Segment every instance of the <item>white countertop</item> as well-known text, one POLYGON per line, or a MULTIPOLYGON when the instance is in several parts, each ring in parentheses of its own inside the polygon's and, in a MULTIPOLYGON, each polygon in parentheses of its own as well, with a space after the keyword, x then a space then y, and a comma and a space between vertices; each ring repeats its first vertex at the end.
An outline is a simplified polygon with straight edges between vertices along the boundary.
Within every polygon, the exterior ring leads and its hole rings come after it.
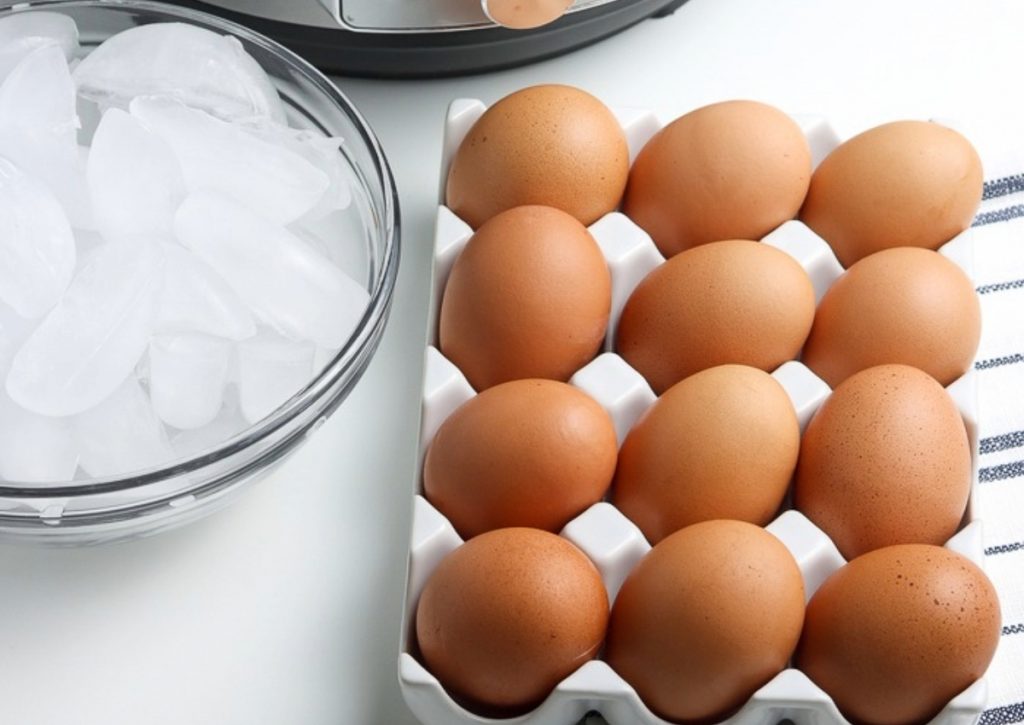
POLYGON ((509 72, 434 82, 337 81, 377 130, 397 176, 403 212, 402 264, 392 318, 379 353, 351 398, 309 444, 276 473, 222 512, 186 528, 132 543, 76 551, 0 547, 0 721, 8 725, 125 724, 311 725, 415 722, 402 703, 395 672, 411 498, 431 242, 443 116, 449 99, 470 96, 490 101, 525 85, 549 81, 580 85, 615 105, 652 108, 668 118, 707 102, 738 97, 757 98, 793 112, 824 113, 844 136, 885 120, 932 117, 1024 119, 1024 96, 1018 77, 1024 33, 1024 4, 1011 0, 806 2, 801 0, 693 0, 669 19, 650 21, 576 54, 509 72))

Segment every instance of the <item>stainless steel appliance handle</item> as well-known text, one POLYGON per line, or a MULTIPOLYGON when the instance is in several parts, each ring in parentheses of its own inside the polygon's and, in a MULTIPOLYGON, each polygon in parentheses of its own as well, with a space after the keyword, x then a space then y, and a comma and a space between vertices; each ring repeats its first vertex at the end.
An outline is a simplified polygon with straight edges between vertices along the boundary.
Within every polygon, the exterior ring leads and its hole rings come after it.
MULTIPOLYGON (((349 31, 367 33, 438 33, 497 27, 484 14, 479 3, 474 0, 319 0, 341 27, 349 31)), ((571 13, 615 2, 627 2, 631 0, 576 0, 567 12, 571 13)))

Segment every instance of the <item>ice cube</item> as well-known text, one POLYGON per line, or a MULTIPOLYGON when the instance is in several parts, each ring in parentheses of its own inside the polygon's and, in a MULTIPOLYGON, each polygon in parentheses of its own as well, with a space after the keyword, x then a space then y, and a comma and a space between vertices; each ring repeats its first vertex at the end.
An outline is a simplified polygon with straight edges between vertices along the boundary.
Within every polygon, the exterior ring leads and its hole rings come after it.
POLYGON ((344 210, 337 210, 315 220, 307 218, 293 225, 289 225, 289 229, 311 244, 326 256, 337 266, 352 277, 361 278, 372 265, 369 255, 368 245, 361 243, 367 233, 363 218, 356 207, 350 207, 344 210))
POLYGON ((292 233, 223 196, 203 192, 188 195, 175 217, 175 233, 178 239, 216 270, 259 318, 285 336, 297 340, 308 340, 327 347, 340 347, 356 327, 368 303, 367 291, 336 267, 325 257, 292 233))
POLYGON ((329 182, 327 191, 316 205, 304 215, 304 220, 316 220, 331 212, 347 208, 352 200, 350 183, 352 178, 351 168, 341 149, 344 139, 337 137, 327 137, 313 129, 296 129, 264 119, 245 124, 252 134, 272 144, 289 149, 304 158, 327 175, 329 182))
POLYGON ((293 151, 257 138, 240 127, 218 119, 203 111, 190 108, 171 98, 159 97, 139 97, 130 104, 131 113, 173 149, 180 164, 188 191, 219 191, 275 222, 287 224, 301 217, 318 204, 328 190, 329 180, 327 174, 293 151))
POLYGON ((9 159, 30 175, 45 183, 58 199, 73 226, 91 229, 92 222, 84 176, 85 171, 77 142, 77 121, 75 87, 62 51, 58 46, 50 45, 31 52, 11 72, 0 86, 0 155, 9 159))
POLYGON ((96 225, 108 239, 140 234, 171 234, 175 210, 186 194, 180 167, 170 147, 158 137, 146 129, 139 121, 120 109, 110 109, 104 115, 95 134, 89 156, 87 177, 96 225))
MULTIPOLYGON (((31 333, 35 326, 36 321, 24 318, 17 314, 12 308, 0 303, 0 382, 5 378, 13 361, 14 356, 31 333)), ((0 395, 4 394, 0 385, 0 395)))
MULTIPOLYGON (((34 130, 42 133, 32 140, 44 142, 60 141, 67 147, 75 138, 78 126, 75 89, 65 58, 57 46, 46 46, 30 53, 18 63, 0 86, 0 123, 6 128, 13 128, 31 137, 34 130)), ((4 139, 4 145, 17 149, 11 139, 4 139)), ((77 141, 74 150, 77 155, 77 141)))
POLYGON ((73 478, 78 462, 78 453, 74 443, 69 419, 41 416, 24 410, 0 390, 0 479, 16 482, 40 482, 67 483, 73 478))
POLYGON ((197 332, 233 340, 240 340, 255 335, 256 327, 251 312, 238 296, 216 272, 192 252, 176 244, 166 244, 162 246, 165 257, 164 278, 158 306, 155 330, 158 334, 197 332))
POLYGON ((297 343, 270 332, 264 332, 239 344, 238 351, 240 407, 244 418, 251 423, 261 420, 306 386, 312 379, 316 346, 310 343, 297 343))
POLYGON ((209 30, 183 23, 155 23, 132 28, 112 36, 81 61, 73 74, 83 95, 101 103, 126 108, 131 99, 141 95, 167 95, 226 119, 268 117, 283 122, 285 118, 284 108, 276 89, 263 69, 244 49, 236 37, 219 35, 209 30))
POLYGON ((155 413, 147 395, 134 377, 128 377, 101 404, 73 418, 74 434, 80 457, 79 464, 90 476, 101 477, 125 474, 156 466, 169 461, 174 457, 165 429, 155 413))
POLYGON ((43 320, 16 354, 6 380, 6 392, 21 406, 39 414, 54 416, 70 416, 85 411, 107 398, 133 370, 146 348, 153 324, 163 258, 153 245, 133 243, 107 243, 96 250, 72 282, 64 297, 43 320))
POLYGON ((226 389, 224 402, 215 419, 207 425, 195 429, 180 431, 172 436, 171 443, 177 457, 188 458, 210 451, 247 428, 249 424, 242 416, 239 405, 236 386, 230 386, 226 389))
POLYGON ((0 297, 22 316, 32 318, 41 316, 60 299, 71 280, 76 264, 75 242, 71 227, 59 203, 45 185, 27 175, 7 159, 0 157, 0 297))
POLYGON ((222 405, 231 352, 230 344, 224 340, 198 334, 184 334, 171 336, 157 336, 150 343, 149 387, 154 410, 165 423, 179 429, 191 429, 201 427, 213 421, 222 405))
POLYGON ((33 51, 43 46, 54 45, 60 49, 67 61, 71 61, 78 49, 78 30, 73 18, 59 13, 41 11, 12 13, 0 19, 0 80, 6 77, 23 58, 33 51))

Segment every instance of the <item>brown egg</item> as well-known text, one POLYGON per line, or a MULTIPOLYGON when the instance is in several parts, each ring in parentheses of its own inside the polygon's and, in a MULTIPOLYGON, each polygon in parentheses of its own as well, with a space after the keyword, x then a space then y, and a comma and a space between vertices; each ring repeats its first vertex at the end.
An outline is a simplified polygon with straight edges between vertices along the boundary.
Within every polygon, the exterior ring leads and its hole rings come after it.
POLYGON ((939 547, 927 545, 899 545, 876 550, 851 561, 825 581, 808 604, 804 630, 796 656, 796 665, 830 695, 848 720, 873 725, 905 725, 930 721, 948 702, 984 674, 994 654, 1000 634, 1000 608, 996 591, 981 569, 961 555, 939 547))
POLYGON ((617 331, 616 349, 660 393, 687 376, 712 366, 731 363, 748 365, 769 371, 798 356, 813 322, 815 302, 813 286, 806 272, 792 257, 773 247, 750 241, 734 240, 717 242, 690 249, 654 269, 634 291, 624 307, 617 331))
POLYGON ((847 559, 881 547, 912 543, 943 544, 957 531, 964 513, 971 485, 971 455, 964 423, 950 395, 927 374, 905 365, 884 365, 863 370, 844 381, 823 404, 805 430, 795 477, 794 505, 829 535, 847 559))
POLYGON ((958 133, 939 124, 917 121, 899 121, 878 126, 852 138, 835 149, 815 170, 800 219, 830 244, 843 266, 848 267, 867 255, 887 248, 908 246, 936 249, 969 226, 982 199, 982 166, 977 153, 968 140, 958 133))
POLYGON ((551 207, 530 206, 514 208, 495 217, 477 231, 455 262, 443 296, 440 313, 439 334, 441 351, 461 369, 477 391, 512 379, 543 378, 564 381, 596 355, 603 341, 611 307, 611 277, 600 249, 585 227, 569 215, 551 207))
POLYGON ((609 625, 605 659, 636 691, 649 708, 662 718, 681 721, 703 720, 718 722, 740 707, 757 690, 785 668, 799 638, 804 616, 804 586, 796 561, 781 542, 765 530, 748 523, 721 520, 695 524, 664 539, 644 557, 626 579, 615 600, 609 625))
POLYGON ((981 318, 980 304, 971 281, 956 264, 933 250, 904 247, 881 251, 859 260, 835 282, 820 302, 802 357, 804 363, 833 387, 857 371, 880 364, 901 363, 916 367, 930 374, 945 387, 969 370, 980 340, 981 318))
POLYGON ((652 544, 688 525, 711 519, 736 519, 764 525, 776 515, 791 481, 799 450, 800 434, 796 413, 784 389, 773 377, 757 368, 729 364, 701 371, 670 387, 633 427, 622 446, 613 487, 613 503, 642 530, 652 544))
POLYGON ((623 201, 623 211, 650 235, 666 258, 700 244, 734 238, 759 239, 784 222, 796 216, 805 197, 811 175, 811 157, 808 143, 799 126, 785 113, 764 103, 736 100, 704 106, 672 122, 650 140, 635 160, 623 201))
POLYGON ((448 207, 475 229, 501 211, 524 205, 544 205, 563 209, 587 226, 617 208, 625 188, 629 167, 629 151, 624 133, 614 115, 601 101, 580 89, 562 85, 540 85, 517 91, 492 105, 472 127, 453 158, 447 182, 446 197, 448 207))
POLYGON ((471 707, 497 716, 526 711, 539 704, 559 682, 596 655, 604 638, 608 617, 608 598, 600 576, 592 562, 570 542, 551 533, 525 528, 511 528, 492 531, 471 539, 442 560, 427 581, 417 606, 416 625, 418 644, 425 664, 451 694, 471 707))
POLYGON ((532 379, 509 382, 492 387, 468 401, 448 417, 439 429, 427 453, 424 466, 423 480, 426 497, 446 516, 465 539, 492 529, 513 526, 527 526, 557 532, 570 520, 603 497, 615 471, 617 452, 616 432, 610 416, 593 398, 565 383, 532 379))

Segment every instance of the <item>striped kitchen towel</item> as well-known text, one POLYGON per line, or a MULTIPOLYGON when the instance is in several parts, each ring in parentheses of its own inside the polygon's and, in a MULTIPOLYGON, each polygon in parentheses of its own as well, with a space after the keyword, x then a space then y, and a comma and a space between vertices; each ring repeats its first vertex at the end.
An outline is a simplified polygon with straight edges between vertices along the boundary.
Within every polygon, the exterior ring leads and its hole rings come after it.
POLYGON ((999 593, 1004 623, 1000 644, 988 674, 989 702, 979 725, 1005 725, 1024 722, 1024 147, 1019 130, 1011 135, 963 127, 982 155, 986 179, 982 205, 974 223, 974 276, 982 308, 982 337, 975 365, 979 399, 980 468, 977 495, 978 512, 982 520, 985 544, 985 566, 999 593), (1001 142, 1013 138, 1012 146, 1001 142))

